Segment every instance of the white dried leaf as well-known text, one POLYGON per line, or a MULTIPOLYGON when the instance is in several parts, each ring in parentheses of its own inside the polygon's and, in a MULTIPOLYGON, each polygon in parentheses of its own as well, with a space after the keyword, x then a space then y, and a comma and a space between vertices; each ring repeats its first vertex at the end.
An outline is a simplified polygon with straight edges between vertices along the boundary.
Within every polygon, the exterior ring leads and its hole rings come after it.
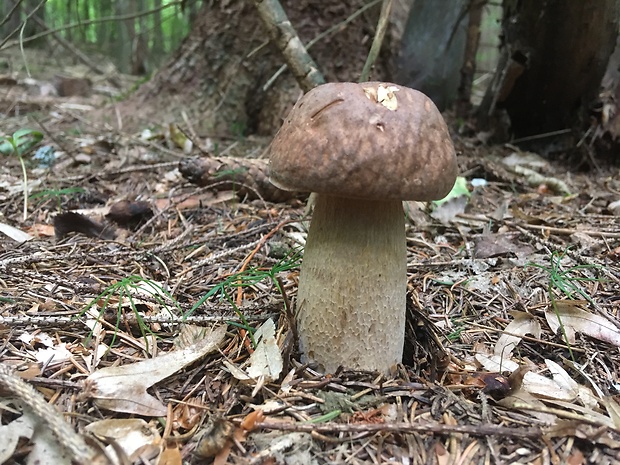
POLYGON ((562 324, 567 334, 568 342, 574 344, 574 332, 582 333, 599 340, 607 342, 620 348, 620 330, 611 322, 602 316, 591 313, 578 305, 583 301, 564 301, 556 301, 556 307, 557 311, 553 308, 549 308, 545 313, 546 319, 552 331, 557 334, 561 329, 562 324))
POLYGON ((228 370, 234 378, 245 383, 249 383, 254 381, 247 373, 240 368, 235 365, 231 362, 227 360, 224 360, 223 363, 228 370))
POLYGON ((232 363, 226 360, 223 363, 235 378, 245 383, 257 383, 257 386, 262 386, 266 382, 272 381, 278 378, 283 368, 283 359, 279 348, 275 339, 275 324, 271 318, 261 325, 254 334, 254 338, 257 343, 256 349, 249 358, 249 366, 245 371, 232 363))
POLYGON ((475 355, 476 361, 486 370, 490 372, 495 372, 499 373, 504 372, 509 372, 511 373, 519 368, 519 364, 511 360, 503 359, 497 355, 490 356, 480 353, 475 355))
POLYGON ((0 223, 0 233, 2 233, 10 238, 15 241, 21 243, 31 240, 33 236, 23 231, 5 223, 0 223))
POLYGON ((44 364, 52 364, 52 366, 70 360, 73 356, 70 350, 67 349, 67 343, 61 343, 54 347, 43 348, 36 351, 27 351, 34 356, 39 363, 44 364))
POLYGON ((0 425, 0 437, 2 437, 2 441, 0 441, 0 464, 6 463, 12 458, 20 438, 31 439, 34 432, 34 427, 37 423, 36 417, 26 410, 23 415, 16 419, 5 425, 0 425))
POLYGON ((167 412, 166 407, 157 399, 146 392, 148 388, 198 360, 218 348, 226 335, 226 325, 221 325, 216 327, 203 339, 181 350, 174 350, 154 358, 123 366, 103 368, 90 375, 85 382, 85 395, 92 399, 99 407, 114 411, 130 413, 146 416, 165 416, 167 412))
POLYGON ((511 359, 512 352, 521 341, 523 335, 530 334, 540 339, 541 329, 539 321, 529 314, 516 311, 512 313, 514 320, 508 324, 503 333, 498 340, 494 349, 494 354, 504 359, 511 359))
MULTIPOLYGON (((531 371, 529 371, 524 376, 521 387, 521 390, 541 398, 555 399, 569 401, 573 401, 578 393, 566 387, 568 383, 565 381, 561 384, 552 379, 531 371)), ((519 364, 511 360, 502 359, 500 355, 487 356, 483 354, 476 354, 475 358, 488 372, 513 372, 519 368, 519 364)))
POLYGON ((85 427, 85 430, 99 437, 109 439, 114 439, 114 448, 111 444, 106 447, 108 455, 112 456, 116 455, 116 447, 120 447, 130 460, 132 462, 139 459, 138 455, 149 451, 158 450, 161 440, 159 433, 156 428, 141 419, 108 419, 93 422, 85 427))
POLYGON ((272 381, 278 378, 283 368, 283 359, 279 348, 275 339, 275 324, 271 318, 268 318, 254 334, 255 340, 258 341, 256 349, 250 357, 250 365, 247 370, 249 376, 256 379, 262 376, 268 381, 272 381))

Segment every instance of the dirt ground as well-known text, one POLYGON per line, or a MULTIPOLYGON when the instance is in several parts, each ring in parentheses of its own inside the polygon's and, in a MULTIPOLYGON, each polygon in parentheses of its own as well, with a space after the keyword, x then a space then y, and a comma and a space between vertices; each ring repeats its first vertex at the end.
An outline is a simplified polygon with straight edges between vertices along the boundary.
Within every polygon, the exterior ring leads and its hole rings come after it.
POLYGON ((0 223, 16 228, 0 236, 0 366, 0 392, 3 435, 19 438, 3 457, 6 463, 26 463, 27 457, 47 457, 47 463, 78 461, 107 444, 109 454, 124 450, 124 463, 353 464, 494 464, 620 464, 620 326, 617 321, 620 272, 620 178, 616 167, 593 167, 587 172, 575 170, 565 159, 551 161, 511 146, 486 146, 474 135, 464 137, 453 126, 460 170, 469 193, 439 208, 407 202, 408 318, 405 363, 388 376, 344 370, 325 376, 300 363, 290 339, 290 312, 295 299, 300 257, 309 221, 303 197, 275 202, 252 181, 264 175, 259 161, 247 179, 243 161, 233 162, 241 179, 232 187, 225 177, 231 157, 261 159, 269 140, 241 136, 230 140, 210 140, 193 133, 190 121, 137 134, 122 133, 117 122, 94 122, 89 115, 108 97, 100 87, 89 97, 33 96, 35 86, 21 82, 0 87, 0 101, 36 104, 35 110, 4 110, 0 130, 5 136, 25 127, 40 131, 55 160, 27 157, 29 199, 24 220, 22 169, 16 156, 4 156, 0 171, 0 223), (216 173, 201 186, 188 182, 178 169, 190 156, 220 161, 216 173), (41 431, 15 434, 22 406, 32 424, 45 424, 57 435, 47 436, 41 431), (267 371, 251 377, 258 353, 266 358, 267 371), (252 335, 263 325, 263 347, 252 335), (59 422, 73 425, 67 434, 59 422), (270 333, 268 318, 276 324, 270 333))

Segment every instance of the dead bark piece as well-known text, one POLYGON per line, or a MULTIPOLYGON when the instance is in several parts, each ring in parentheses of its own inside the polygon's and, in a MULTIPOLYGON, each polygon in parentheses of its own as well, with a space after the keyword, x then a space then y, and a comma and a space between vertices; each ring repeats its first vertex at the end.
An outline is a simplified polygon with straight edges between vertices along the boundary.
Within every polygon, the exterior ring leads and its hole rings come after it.
POLYGON ((264 159, 237 158, 229 157, 211 157, 209 158, 191 158, 183 160, 179 163, 179 171, 189 182, 202 186, 213 185, 214 190, 234 190, 241 196, 246 196, 251 199, 261 197, 265 200, 275 202, 283 202, 300 196, 300 192, 289 192, 279 189, 269 182, 268 160, 264 159))

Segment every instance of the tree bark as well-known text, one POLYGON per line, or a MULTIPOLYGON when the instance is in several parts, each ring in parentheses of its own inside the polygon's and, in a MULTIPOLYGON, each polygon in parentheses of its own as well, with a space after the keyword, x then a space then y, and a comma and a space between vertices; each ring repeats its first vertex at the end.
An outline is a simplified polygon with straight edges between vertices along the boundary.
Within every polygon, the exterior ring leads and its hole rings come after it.
MULTIPOLYGON (((138 129, 159 120, 162 124, 181 120, 181 113, 185 111, 197 133, 214 137, 226 137, 250 134, 272 135, 302 92, 289 71, 278 77, 270 87, 264 87, 284 62, 278 49, 268 42, 269 36, 260 21, 253 3, 245 0, 230 0, 226 2, 205 0, 191 32, 168 63, 147 83, 126 101, 116 105, 123 116, 124 129, 138 129)), ((377 4, 317 43, 309 52, 327 81, 356 81, 362 69, 369 48, 380 9, 380 1, 377 4)), ((304 44, 331 27, 342 22, 370 0, 285 0, 281 4, 304 44)), ((374 69, 373 79, 387 79, 385 61, 386 53, 374 69)))
POLYGON ((587 121, 588 106, 596 97, 609 57, 613 50, 618 29, 618 0, 600 0, 595 2, 555 0, 504 0, 503 39, 500 61, 493 81, 480 107, 479 120, 481 128, 488 128, 497 108, 504 108, 509 116, 512 134, 518 138, 548 133, 565 129, 581 129, 587 121))
POLYGON ((394 82, 419 90, 429 96, 441 111, 449 107, 456 101, 465 47, 468 21, 467 11, 470 0, 462 0, 437 2, 436 0, 414 0, 404 32, 402 49, 396 61, 397 70, 394 82))
POLYGON ((482 15, 487 0, 470 0, 469 9, 469 16, 463 61, 460 72, 461 78, 458 90, 458 96, 456 112, 457 117, 465 118, 471 111, 471 95, 476 67, 476 56, 480 39, 482 15))

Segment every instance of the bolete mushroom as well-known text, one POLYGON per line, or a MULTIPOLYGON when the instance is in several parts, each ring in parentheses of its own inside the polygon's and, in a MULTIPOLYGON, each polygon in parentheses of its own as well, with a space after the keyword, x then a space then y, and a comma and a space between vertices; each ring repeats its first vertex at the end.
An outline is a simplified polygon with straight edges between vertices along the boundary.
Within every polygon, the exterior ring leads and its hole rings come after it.
POLYGON ((270 180, 277 187, 286 190, 316 192, 317 196, 301 268, 297 301, 297 324, 302 360, 317 362, 324 371, 333 372, 339 367, 387 372, 393 365, 401 362, 404 342, 407 281, 405 223, 402 200, 430 201, 440 199, 447 195, 455 182, 457 171, 456 157, 447 126, 433 102, 420 92, 391 83, 369 82, 365 83, 330 83, 313 88, 297 102, 273 140, 270 150, 270 180))

